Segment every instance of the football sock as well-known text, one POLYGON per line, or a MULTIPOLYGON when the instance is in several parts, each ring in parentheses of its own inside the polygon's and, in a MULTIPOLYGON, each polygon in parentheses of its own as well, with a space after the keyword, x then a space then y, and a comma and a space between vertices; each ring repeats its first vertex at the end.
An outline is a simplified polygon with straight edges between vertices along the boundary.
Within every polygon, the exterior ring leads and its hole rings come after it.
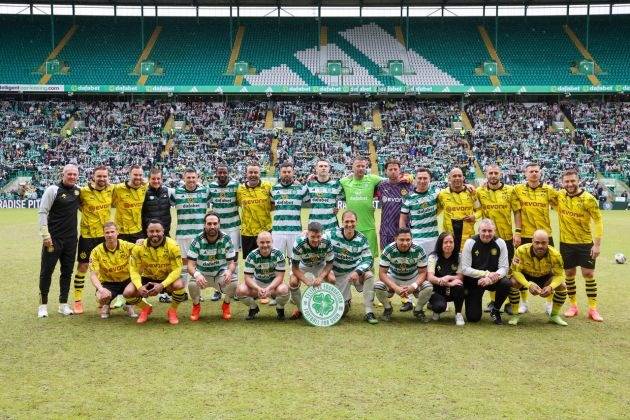
POLYGON ((365 279, 363 286, 363 293, 365 312, 368 313, 373 313, 374 288, 374 279, 371 275, 365 279))
POLYGON ((415 311, 421 311, 428 302, 433 292, 433 288, 432 287, 420 286, 421 290, 418 291, 416 307, 415 311))
POLYGON ((576 290, 575 275, 571 276, 566 276, 565 279, 569 301, 571 305, 576 305, 577 303, 576 290))
POLYGON ((585 283, 586 291, 588 302, 589 309, 597 309, 597 285, 596 280, 592 277, 585 277, 585 283))
POLYGON ((301 311, 301 299, 302 297, 300 288, 299 286, 295 288, 290 287, 290 294, 291 298, 299 310, 301 311))
POLYGON ((519 289, 512 287, 509 292, 508 298, 512 308, 512 312, 514 315, 518 315, 519 311, 520 295, 519 289))
POLYGON ((224 302, 226 303, 230 303, 232 298, 233 298, 235 293, 238 282, 237 281, 233 281, 229 283, 229 285, 225 288, 224 293, 224 302))
POLYGON ((188 291, 190 295, 193 304, 196 305, 200 303, 201 291, 199 286, 198 286, 196 281, 193 281, 188 283, 188 291))
POLYGON ((559 312, 565 301, 566 300, 567 294, 566 290, 558 290, 554 291, 552 299, 553 299, 553 304, 551 312, 551 316, 555 316, 559 314, 559 312))
POLYGON ((284 309, 284 307, 288 301, 289 299, 289 293, 288 293, 284 295, 280 295, 276 296, 275 301, 276 299, 276 308, 279 309, 284 309))
POLYGON ((77 301, 81 301, 82 299, 83 292, 85 281, 86 273, 78 271, 77 271, 74 276, 74 300, 77 301))
POLYGON ((177 309, 180 303, 184 301, 186 293, 185 288, 180 288, 182 289, 174 290, 172 293, 172 301, 170 307, 174 309, 177 309))
POLYGON ((388 309, 392 307, 391 304, 390 300, 388 296, 388 291, 386 291, 378 289, 379 290, 375 290, 375 294, 378 300, 383 304, 384 308, 388 309))
POLYGON ((528 289, 524 287, 521 287, 520 290, 521 299, 525 302, 527 301, 529 294, 528 289))

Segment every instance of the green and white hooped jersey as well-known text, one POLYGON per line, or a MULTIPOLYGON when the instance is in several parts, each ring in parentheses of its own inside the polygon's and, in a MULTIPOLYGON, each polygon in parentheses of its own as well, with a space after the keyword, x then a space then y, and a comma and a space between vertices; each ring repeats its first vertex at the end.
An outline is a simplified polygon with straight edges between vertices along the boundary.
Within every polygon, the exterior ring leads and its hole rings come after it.
POLYGON ((326 238, 322 238, 319 245, 315 248, 312 247, 306 237, 298 236, 295 241, 292 250, 292 263, 300 263, 305 266, 310 267, 314 267, 324 263, 331 263, 334 259, 334 255, 332 245, 330 240, 326 238))
POLYGON ((425 193, 419 193, 414 191, 406 197, 401 208, 401 213, 408 215, 413 239, 418 239, 435 238, 439 235, 438 231, 437 212, 437 197, 439 190, 434 188, 430 188, 425 193))
POLYGON ((418 268, 422 268, 427 266, 427 257, 425 252, 421 246, 413 244, 407 252, 400 252, 395 242, 385 246, 381 254, 379 266, 388 268, 388 275, 397 280, 403 282, 413 280, 418 274, 418 268))
POLYGON ((221 186, 215 181, 209 184, 208 189, 208 208, 218 214, 220 218, 220 226, 222 230, 232 230, 240 228, 240 219, 236 196, 236 192, 239 184, 231 179, 226 186, 221 186))
POLYGON ((296 182, 288 186, 283 185, 279 182, 271 188, 271 199, 275 206, 272 227, 274 233, 293 233, 302 231, 301 222, 301 210, 303 202, 309 201, 308 191, 306 186, 296 182))
POLYGON ((196 237, 192 242, 188 250, 187 258, 191 260, 196 260, 197 270, 207 276, 216 276, 227 269, 228 262, 235 260, 235 251, 233 245, 229 236, 220 231, 216 241, 212 243, 208 242, 204 231, 196 237))
POLYGON ((188 191, 184 186, 176 188, 170 199, 176 209, 177 215, 177 222, 176 237, 179 239, 193 239, 203 231, 204 222, 204 218, 207 209, 208 193, 208 187, 201 185, 192 191, 188 191))
POLYGON ((252 275, 257 280, 263 283, 268 284, 272 282, 276 276, 276 272, 285 272, 285 256, 281 251, 273 247, 269 256, 262 256, 259 249, 250 252, 245 261, 244 268, 244 274, 252 275))
POLYGON ((325 182, 320 182, 317 179, 307 182, 308 191, 311 204, 311 210, 309 216, 309 222, 318 222, 322 225, 324 230, 329 230, 339 227, 336 215, 334 211, 337 207, 338 202, 344 199, 343 191, 339 180, 330 179, 325 182))
POLYGON ((371 269, 373 264, 373 257, 371 253, 369 243, 367 238, 357 230, 352 238, 348 239, 343 235, 343 228, 337 228, 328 232, 326 237, 330 239, 332 246, 334 255, 333 266, 333 272, 340 275, 347 274, 355 270, 363 273, 371 269))

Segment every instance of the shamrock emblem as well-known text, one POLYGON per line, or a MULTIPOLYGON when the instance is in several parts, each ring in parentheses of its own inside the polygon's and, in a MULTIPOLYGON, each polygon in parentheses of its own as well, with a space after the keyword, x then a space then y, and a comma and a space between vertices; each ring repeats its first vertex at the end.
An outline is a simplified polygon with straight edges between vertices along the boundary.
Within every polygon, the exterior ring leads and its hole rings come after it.
POLYGON ((320 316, 326 316, 330 314, 334 309, 333 304, 334 303, 332 297, 327 293, 316 293, 312 299, 312 306, 315 312, 320 316))

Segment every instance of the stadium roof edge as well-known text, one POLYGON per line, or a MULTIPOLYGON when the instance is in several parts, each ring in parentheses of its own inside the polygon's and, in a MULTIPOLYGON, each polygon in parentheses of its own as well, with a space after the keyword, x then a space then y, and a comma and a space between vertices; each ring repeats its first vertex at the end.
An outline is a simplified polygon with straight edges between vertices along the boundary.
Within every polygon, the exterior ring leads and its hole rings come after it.
POLYGON ((79 5, 154 6, 216 6, 231 6, 254 7, 258 6, 289 7, 315 7, 319 6, 326 7, 390 7, 413 6, 433 6, 437 7, 462 6, 487 6, 492 7, 496 5, 503 6, 511 6, 534 5, 538 6, 557 5, 614 4, 625 2, 619 1, 595 0, 579 0, 575 1, 559 0, 458 0, 323 0, 216 0, 61 0, 49 1, 1 0, 6 4, 30 4, 79 5))

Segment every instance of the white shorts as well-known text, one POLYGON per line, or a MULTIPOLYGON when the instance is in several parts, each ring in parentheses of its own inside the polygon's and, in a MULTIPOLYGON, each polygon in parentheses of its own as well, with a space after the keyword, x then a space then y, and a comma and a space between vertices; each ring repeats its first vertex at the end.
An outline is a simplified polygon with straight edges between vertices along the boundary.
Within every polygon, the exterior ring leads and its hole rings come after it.
MULTIPOLYGON (((375 290, 387 291, 390 298, 394 295, 394 292, 388 288, 388 286, 384 282, 378 281, 374 285, 375 290)), ((414 291, 413 295, 417 297, 420 291, 428 288, 433 288, 432 284, 427 280, 426 280, 414 291)), ((390 276, 394 282, 398 286, 408 286, 416 282, 416 279, 408 280, 405 281, 396 279, 395 277, 390 276)))
MULTIPOLYGON (((226 286, 223 285, 224 279, 224 273, 214 276, 209 276, 202 273, 202 274, 208 283, 207 287, 211 287, 220 292, 225 293, 226 286)), ((238 282, 238 278, 236 273, 232 273, 231 283, 238 282)), ((191 278, 190 282, 195 281, 191 278)))
MULTIPOLYGON (((271 283, 265 283, 258 280, 254 278, 255 283, 256 283, 259 287, 264 288, 268 287, 271 283)), ((276 292, 275 290, 274 293, 271 294, 271 297, 275 299, 277 295, 277 292, 276 294, 277 288, 276 286, 276 292)), ((278 286, 279 288, 279 286, 284 283, 280 283, 278 286)))
POLYGON ((272 231, 272 239, 273 247, 279 250, 291 261, 292 255, 292 248, 294 244, 296 238, 302 235, 302 232, 282 233, 277 233, 272 231))
POLYGON ((325 263, 320 264, 315 266, 306 266, 301 263, 300 263, 299 267, 302 272, 306 274, 307 273, 309 273, 316 277, 319 275, 325 266, 325 263))
POLYGON ((224 230, 222 232, 229 236, 231 240, 233 246, 236 252, 238 253, 241 247, 241 239, 240 230, 241 229, 237 228, 236 229, 224 230))
MULTIPOLYGON (((361 284, 351 282, 347 279, 352 272, 344 274, 335 274, 335 285, 342 294, 344 298, 344 300, 348 301, 352 298, 351 285, 354 285, 355 290, 360 293, 364 292, 363 291, 363 285, 361 284)), ((364 273, 365 279, 373 276, 371 272, 369 271, 364 273)))
POLYGON ((180 248, 180 253, 181 251, 182 258, 186 258, 190 246, 194 238, 176 238, 176 241, 180 248))
POLYGON ((435 252, 435 248, 437 240, 437 237, 433 238, 429 238, 413 239, 413 243, 422 247, 425 252, 427 256, 435 252))

